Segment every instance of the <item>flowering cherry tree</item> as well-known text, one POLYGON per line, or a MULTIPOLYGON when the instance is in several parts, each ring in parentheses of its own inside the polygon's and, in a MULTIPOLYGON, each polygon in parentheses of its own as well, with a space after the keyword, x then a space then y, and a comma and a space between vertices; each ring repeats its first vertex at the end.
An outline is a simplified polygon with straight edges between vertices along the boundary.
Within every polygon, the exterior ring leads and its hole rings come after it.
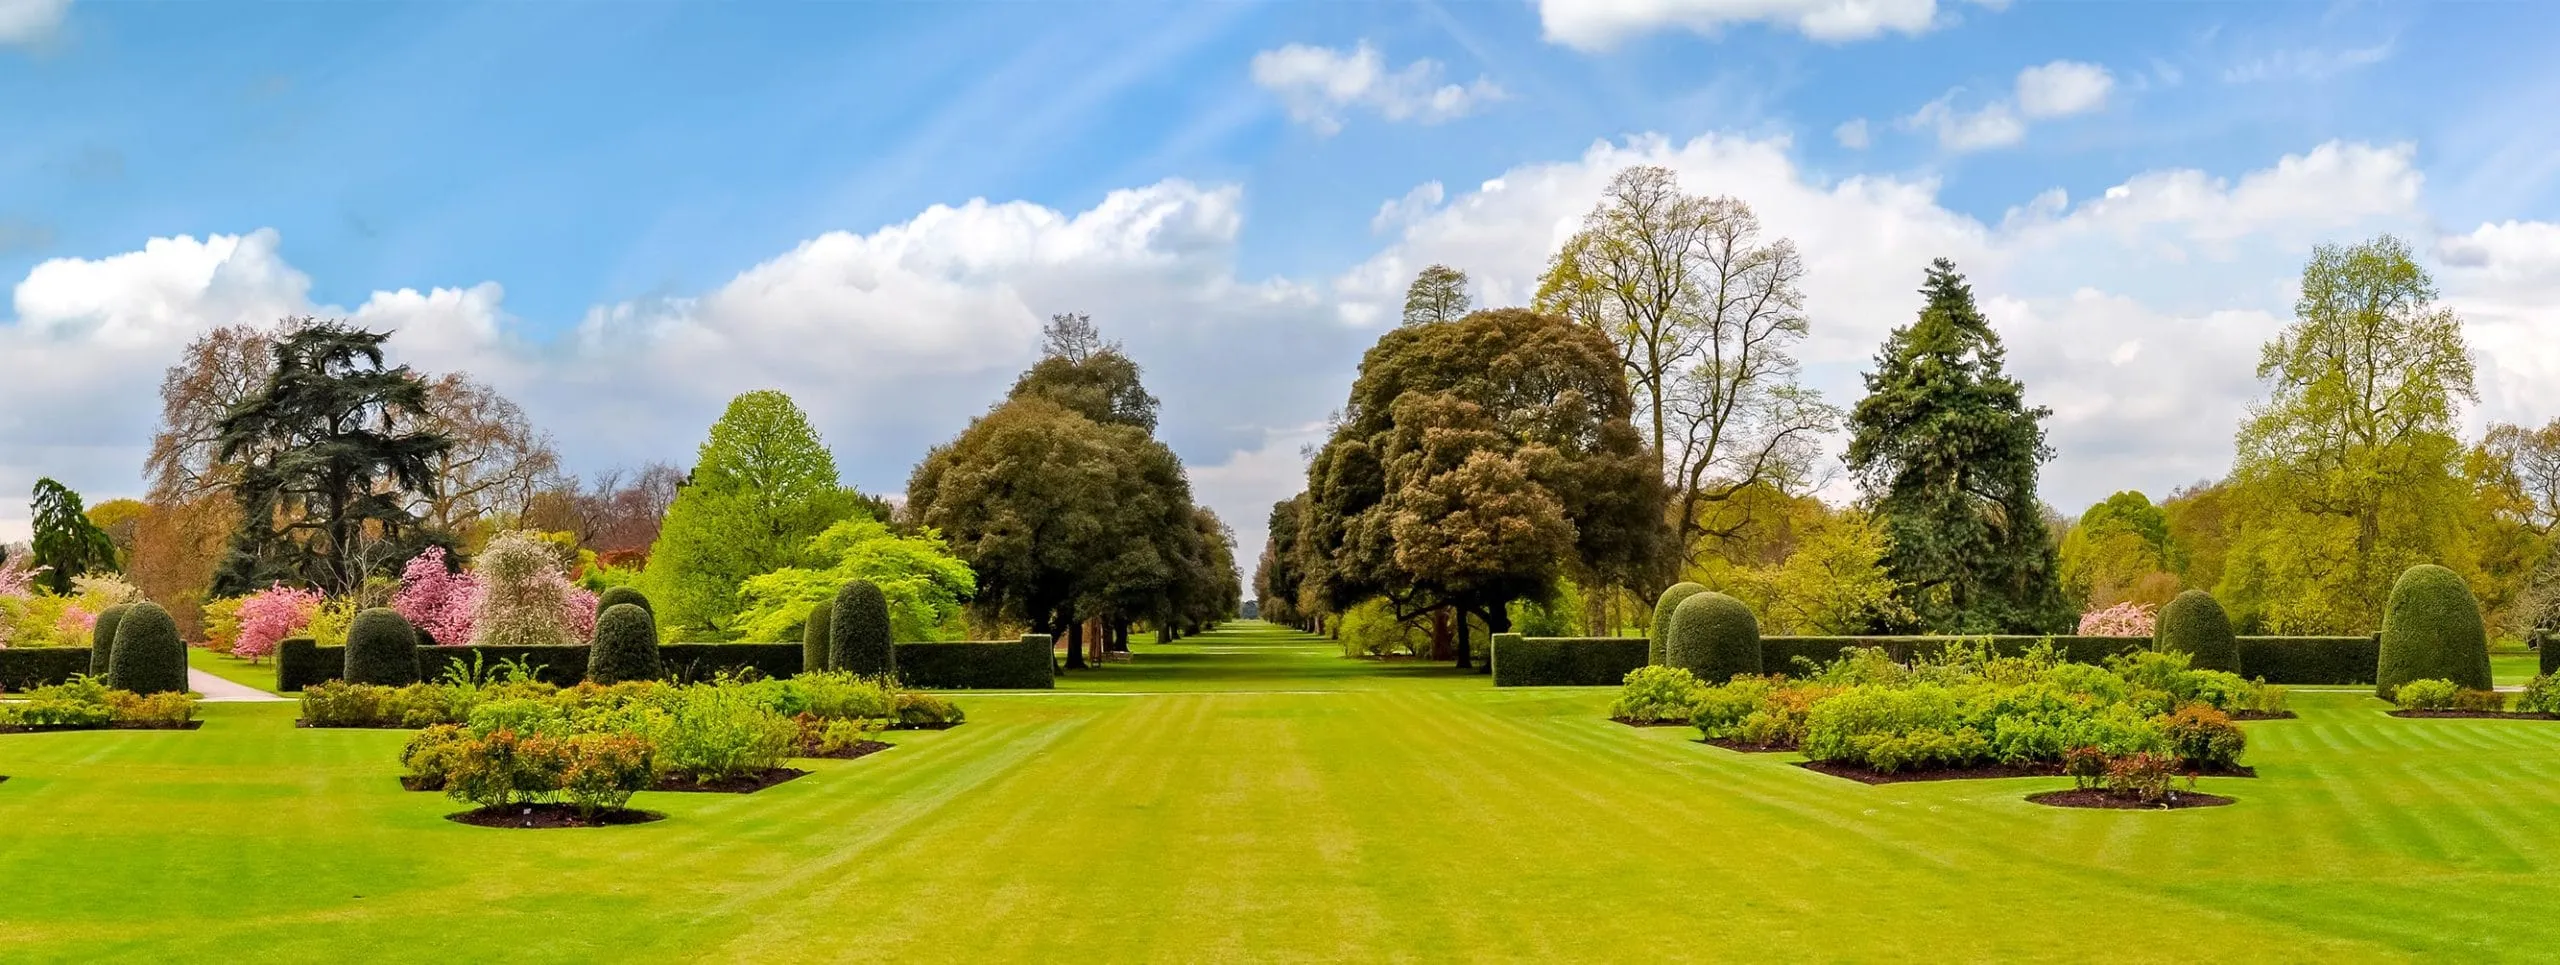
POLYGON ((2156 606, 2126 602, 2083 614, 2079 623, 2078 634, 2086 636, 2125 637, 2151 637, 2155 632, 2156 606))
POLYGON ((255 661, 274 652, 282 640, 307 628, 326 598, 317 590, 274 586, 243 599, 238 610, 239 633, 231 651, 233 655, 255 661))
POLYGON ((444 549, 432 546, 413 558, 403 570, 400 588, 391 607, 417 627, 427 632, 438 645, 462 645, 471 642, 474 629, 474 614, 480 604, 483 589, 477 576, 450 570, 444 549))

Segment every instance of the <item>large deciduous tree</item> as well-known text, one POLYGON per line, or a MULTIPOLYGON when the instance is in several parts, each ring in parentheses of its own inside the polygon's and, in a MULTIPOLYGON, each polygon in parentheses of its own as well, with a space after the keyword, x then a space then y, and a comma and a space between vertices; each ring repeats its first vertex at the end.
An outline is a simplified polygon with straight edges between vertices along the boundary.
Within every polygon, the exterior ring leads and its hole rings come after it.
POLYGON ((2055 547, 2036 494, 2037 467, 2052 456, 2041 423, 2050 410, 2025 404, 2023 386, 2004 371, 2005 350, 1952 262, 1940 258, 1928 269, 1919 319, 1892 332, 1865 378, 1867 394, 1849 415, 1852 435, 1846 458, 1891 542, 1887 565, 1903 601, 1923 628, 1935 632, 2065 632, 2073 617, 2061 591, 2055 547))
POLYGON ((435 462, 452 444, 445 436, 416 426, 426 415, 427 384, 406 366, 385 367, 383 345, 389 336, 336 322, 301 319, 272 344, 272 366, 262 387, 219 420, 215 459, 239 465, 233 490, 242 523, 215 581, 215 593, 241 594, 281 580, 308 584, 336 593, 353 593, 372 575, 398 565, 430 540, 408 507, 414 499, 436 492, 435 462))
POLYGON ((435 458, 434 470, 440 486, 412 509, 429 527, 456 534, 476 524, 521 525, 539 493, 559 479, 561 464, 547 434, 536 429, 523 409, 490 386, 458 373, 450 373, 429 382, 423 428, 449 438, 453 444, 435 458))
POLYGON ((218 460, 221 420, 264 388, 273 366, 274 335, 246 324, 213 329, 192 341, 165 372, 160 388, 162 412, 143 467, 148 484, 145 513, 136 520, 132 554, 126 565, 129 578, 150 598, 163 604, 191 640, 200 632, 200 609, 238 525, 239 512, 230 488, 238 479, 240 463, 218 460))
POLYGON ((1409 286, 1400 321, 1405 325, 1430 324, 1451 321, 1466 315, 1471 306, 1471 299, 1467 291, 1468 276, 1462 271, 1437 263, 1423 269, 1409 286))
POLYGON ((801 409, 783 392, 759 389, 733 398, 698 450, 696 465, 673 499, 641 577, 661 626, 726 638, 734 633, 733 618, 740 610, 739 588, 748 578, 792 566, 826 563, 809 558, 811 539, 854 512, 856 499, 841 483, 835 459, 801 409))
MULTIPOLYGON (((1599 330, 1528 310, 1478 311, 1455 322, 1390 330, 1365 356, 1340 425, 1310 463, 1308 500, 1300 518, 1301 559, 1322 606, 1337 614, 1369 599, 1387 598, 1402 620, 1441 606, 1476 616, 1497 633, 1508 628, 1511 601, 1544 598, 1570 569, 1618 581, 1660 565, 1664 486, 1631 418, 1632 404, 1617 349, 1599 330)), ((1462 641, 1458 662, 1471 661, 1462 641)))
POLYGON ((2137 490, 2115 493, 2083 513, 2062 538, 2059 551, 2063 584, 2074 603, 2087 610, 2102 609, 2126 602, 2157 606, 2167 603, 2182 588, 2175 572, 2180 568, 2171 542, 2169 516, 2137 490))

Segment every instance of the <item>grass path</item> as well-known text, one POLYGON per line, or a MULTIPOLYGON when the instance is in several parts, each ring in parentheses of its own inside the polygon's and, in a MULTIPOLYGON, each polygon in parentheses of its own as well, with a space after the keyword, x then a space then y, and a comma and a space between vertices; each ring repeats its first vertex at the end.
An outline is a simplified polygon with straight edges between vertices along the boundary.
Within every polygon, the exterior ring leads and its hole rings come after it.
POLYGON ((750 796, 642 794, 669 821, 600 831, 510 832, 450 824, 451 800, 396 789, 398 732, 295 730, 291 705, 211 705, 199 732, 0 735, 0 958, 167 959, 245 953, 277 961, 566 959, 820 961, 1700 960, 2537 961, 2560 955, 2548 912, 2560 898, 2560 724, 2388 718, 2368 696, 2301 694, 2301 720, 2249 724, 2259 779, 2206 781, 2240 806, 2169 814, 2053 811, 2019 799, 2062 782, 2040 779, 1869 787, 1698 744, 1685 729, 1631 729, 1600 719, 1609 693, 1595 689, 1493 690, 1483 678, 1427 666, 1346 661, 1322 641, 1247 623, 1071 677, 1055 695, 964 695, 971 723, 946 732, 899 734, 901 747, 750 796))

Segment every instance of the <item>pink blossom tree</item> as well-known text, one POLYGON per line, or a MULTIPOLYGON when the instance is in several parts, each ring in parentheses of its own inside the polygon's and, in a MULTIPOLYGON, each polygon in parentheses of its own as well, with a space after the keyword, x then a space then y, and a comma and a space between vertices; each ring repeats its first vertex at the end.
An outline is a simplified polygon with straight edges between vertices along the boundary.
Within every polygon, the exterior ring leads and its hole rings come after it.
POLYGON ((2085 613, 2080 620, 2078 634, 2086 636, 2123 637, 2150 637, 2154 635, 2156 616, 2156 606, 2125 602, 2102 609, 2085 613))
POLYGON ((316 590, 274 586, 243 599, 238 610, 239 634, 232 648, 232 655, 255 661, 274 652, 281 641, 306 628, 325 601, 323 594, 316 590))
POLYGON ((580 642, 593 633, 593 597, 570 583, 556 549, 530 532, 509 532, 494 538, 478 557, 478 572, 483 590, 474 616, 473 643, 508 646, 553 645, 580 642))
POLYGON ((463 645, 471 642, 474 631, 474 617, 484 591, 478 576, 454 572, 448 567, 446 553, 441 547, 431 547, 412 559, 404 568, 400 588, 393 601, 392 609, 429 634, 438 645, 463 645))

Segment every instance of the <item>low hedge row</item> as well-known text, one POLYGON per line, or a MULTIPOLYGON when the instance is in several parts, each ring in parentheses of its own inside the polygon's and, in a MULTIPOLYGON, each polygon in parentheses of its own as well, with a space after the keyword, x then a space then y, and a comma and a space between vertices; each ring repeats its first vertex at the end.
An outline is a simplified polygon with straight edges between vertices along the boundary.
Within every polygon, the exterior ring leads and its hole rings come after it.
POLYGON ((44 647, 38 648, 0 649, 0 691, 19 692, 66 682, 75 675, 91 673, 91 647, 44 647))
MULTIPOLYGON (((1052 687, 1051 645, 1048 637, 1028 636, 1018 641, 896 644, 902 676, 913 686, 946 689, 1015 689, 1052 687)), ((765 677, 786 678, 801 672, 804 650, 801 643, 685 643, 659 646, 663 671, 679 681, 709 680, 725 672, 753 671, 765 677)), ((471 667, 476 656, 482 669, 492 670, 508 659, 525 663, 538 680, 565 688, 583 681, 589 664, 588 645, 549 646, 432 646, 417 649, 421 680, 438 681, 450 666, 471 667)), ((312 684, 343 678, 345 647, 322 647, 306 637, 283 640, 275 653, 278 692, 296 692, 312 684)), ((85 670, 86 650, 70 649, 80 655, 85 670)))
MULTIPOLYGON (((1619 686, 1625 673, 1646 663, 1645 638, 1526 638, 1511 633, 1494 636, 1493 673, 1495 686, 1619 686)), ((2243 676, 2281 685, 2359 685, 2374 683, 2379 654, 2377 637, 2290 637, 2244 636, 2238 638, 2243 676)), ((1895 659, 1906 663, 1958 641, 1980 641, 1981 637, 1900 636, 1774 636, 1761 639, 1763 667, 1769 673, 1798 673, 1797 657, 1825 664, 1852 647, 1881 648, 1895 659)), ((2068 661, 2097 664, 2118 653, 2148 648, 2148 640, 2137 638, 2057 635, 2049 639, 2068 661)), ((2039 636, 2007 635, 1989 638, 1997 651, 2016 654, 2049 638, 2039 636)), ((2554 659, 2547 653, 2543 661, 2548 668, 2554 659)))
POLYGON ((1643 637, 1587 638, 1532 638, 1506 632, 1492 637, 1489 659, 1494 686, 1618 686, 1628 672, 1649 664, 1649 640, 1643 637))
POLYGON ((2539 672, 2544 675, 2549 675, 2560 671, 2560 631, 2545 631, 2535 645, 2539 656, 2539 672))

